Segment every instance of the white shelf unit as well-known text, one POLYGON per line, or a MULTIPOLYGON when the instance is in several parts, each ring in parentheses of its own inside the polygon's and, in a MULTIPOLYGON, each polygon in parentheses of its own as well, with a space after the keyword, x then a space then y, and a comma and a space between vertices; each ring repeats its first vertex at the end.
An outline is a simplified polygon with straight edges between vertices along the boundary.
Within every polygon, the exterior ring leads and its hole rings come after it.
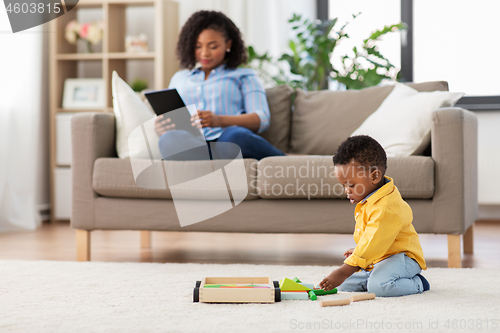
POLYGON ((50 152, 51 216, 52 222, 69 220, 71 215, 71 143, 70 120, 72 115, 79 112, 113 112, 112 106, 111 83, 112 72, 116 71, 124 80, 132 80, 131 73, 142 72, 142 68, 150 69, 153 78, 150 82, 150 89, 163 89, 167 87, 171 77, 178 69, 178 62, 175 55, 178 33, 178 3, 170 0, 80 0, 77 6, 59 18, 50 22, 52 32, 50 39, 50 152), (105 107, 97 110, 66 110, 62 108, 63 90, 65 80, 69 78, 89 78, 102 78, 105 83, 105 107), (64 36, 66 24, 74 19, 79 20, 89 12, 104 22, 103 41, 95 48, 100 52, 92 53, 78 53, 78 47, 67 42, 64 36), (141 32, 141 29, 151 32, 149 41, 150 49, 143 53, 127 53, 125 47, 125 38, 127 34, 141 32), (132 30, 129 23, 143 15, 149 16, 141 19, 147 24, 137 24, 132 30))

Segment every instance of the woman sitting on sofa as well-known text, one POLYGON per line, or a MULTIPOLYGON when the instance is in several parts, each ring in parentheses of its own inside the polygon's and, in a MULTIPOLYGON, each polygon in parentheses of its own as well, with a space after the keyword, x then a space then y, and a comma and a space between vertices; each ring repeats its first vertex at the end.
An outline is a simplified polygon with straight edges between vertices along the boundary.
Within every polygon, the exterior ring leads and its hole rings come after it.
MULTIPOLYGON (((192 118, 193 126, 201 126, 207 142, 230 142, 239 146, 244 158, 261 159, 268 156, 283 156, 283 153, 257 134, 267 130, 270 122, 270 113, 264 89, 253 70, 239 67, 247 62, 246 49, 239 30, 231 20, 221 12, 209 11, 198 11, 191 16, 181 30, 177 47, 177 55, 182 69, 172 77, 169 88, 176 88, 186 105, 196 105, 199 120, 192 118)), ((191 147, 199 146, 199 139, 185 130, 176 129, 168 114, 158 117, 155 123, 157 133, 160 135, 159 145, 163 158, 168 159, 181 150, 178 146, 191 147)), ((191 159, 205 159, 203 158, 187 158, 191 159)))

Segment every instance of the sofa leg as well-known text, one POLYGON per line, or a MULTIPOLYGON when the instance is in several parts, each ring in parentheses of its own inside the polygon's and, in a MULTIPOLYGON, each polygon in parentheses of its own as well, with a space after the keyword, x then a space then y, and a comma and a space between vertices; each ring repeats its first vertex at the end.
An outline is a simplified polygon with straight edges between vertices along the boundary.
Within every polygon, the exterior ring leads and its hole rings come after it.
POLYGON ((76 256, 77 261, 81 262, 86 261, 90 261, 90 246, 91 240, 90 235, 90 231, 86 230, 76 229, 76 252, 77 252, 76 256))
POLYGON ((464 249, 463 250, 465 254, 473 254, 473 243, 474 245, 473 238, 474 224, 472 224, 466 231, 463 237, 464 249))
POLYGON ((461 258, 460 239, 460 235, 448 235, 448 267, 451 268, 461 268, 461 258))
POLYGON ((151 248, 151 238, 152 232, 150 231, 140 231, 140 244, 142 249, 147 249, 151 248))

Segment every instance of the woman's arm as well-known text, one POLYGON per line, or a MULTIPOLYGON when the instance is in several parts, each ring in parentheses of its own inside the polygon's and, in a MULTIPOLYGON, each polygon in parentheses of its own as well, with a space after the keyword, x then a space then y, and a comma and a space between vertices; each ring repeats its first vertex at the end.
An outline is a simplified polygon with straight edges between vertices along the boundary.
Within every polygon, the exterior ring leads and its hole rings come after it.
POLYGON ((217 115, 211 111, 198 111, 198 113, 202 127, 218 127, 239 126, 247 128, 255 132, 258 132, 261 122, 260 117, 255 113, 246 114, 238 115, 230 116, 232 115, 217 115))
POLYGON ((247 128, 255 132, 260 133, 268 129, 270 121, 270 112, 265 91, 256 74, 252 71, 248 69, 238 69, 243 73, 240 79, 239 89, 243 99, 243 107, 245 113, 238 115, 218 115, 210 111, 198 111, 202 127, 218 127, 239 126, 247 128))
POLYGON ((244 108, 247 115, 255 115, 259 118, 259 122, 253 123, 256 127, 254 131, 258 133, 262 133, 268 129, 270 124, 270 111, 265 90, 254 70, 246 69, 247 74, 241 78, 241 92, 243 96, 244 108))

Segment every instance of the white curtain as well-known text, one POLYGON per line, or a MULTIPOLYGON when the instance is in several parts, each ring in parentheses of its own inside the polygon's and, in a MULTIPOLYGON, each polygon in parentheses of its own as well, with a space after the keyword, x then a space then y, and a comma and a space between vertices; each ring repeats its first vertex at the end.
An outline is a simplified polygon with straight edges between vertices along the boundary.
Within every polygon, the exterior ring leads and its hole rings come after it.
POLYGON ((12 34, 7 15, 3 7, 0 11, 0 43, 1 47, 0 58, 0 232, 22 230, 33 230, 40 224, 40 218, 36 204, 38 187, 37 170, 40 166, 40 148, 39 143, 40 117, 42 106, 42 45, 43 35, 41 26, 23 32, 12 34))
POLYGON ((258 53, 268 52, 273 56, 280 56, 287 48, 287 41, 291 34, 291 30, 288 24, 288 19, 291 18, 293 13, 301 14, 307 18, 314 19, 316 16, 316 0, 179 0, 179 18, 180 28, 184 24, 191 14, 199 10, 214 10, 221 11, 231 18, 242 32, 246 44, 253 46, 258 53))

